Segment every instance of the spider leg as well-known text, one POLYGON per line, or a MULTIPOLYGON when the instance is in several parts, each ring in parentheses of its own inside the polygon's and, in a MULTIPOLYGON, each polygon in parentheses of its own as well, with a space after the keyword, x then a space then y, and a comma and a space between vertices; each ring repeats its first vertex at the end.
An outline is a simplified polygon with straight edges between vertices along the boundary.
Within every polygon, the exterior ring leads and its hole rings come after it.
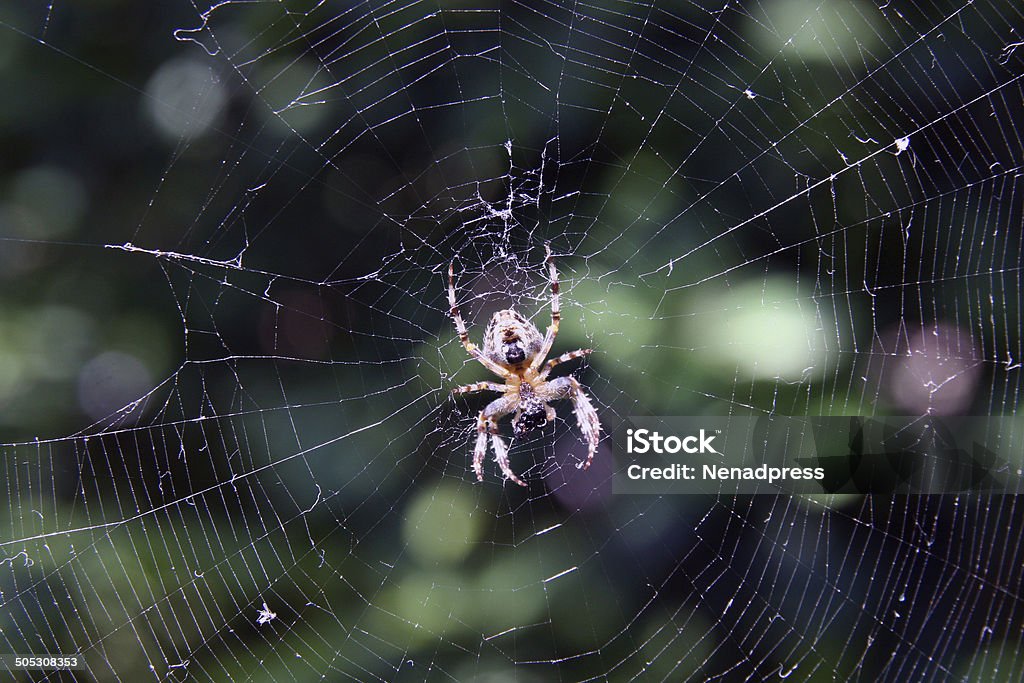
POLYGON ((515 409, 518 399, 517 395, 506 395, 492 401, 479 413, 477 428, 477 438, 475 443, 473 461, 473 468, 478 481, 483 481, 483 463, 486 456, 488 433, 492 438, 492 443, 497 461, 505 474, 521 485, 526 486, 523 482, 513 475, 508 467, 507 448, 498 433, 497 421, 515 409))
POLYGON ((547 266, 548 265, 552 296, 551 305, 551 323, 547 330, 542 346, 530 365, 530 369, 536 371, 539 366, 550 352, 558 333, 560 321, 560 304, 558 275, 551 252, 549 244, 545 244, 547 266))
POLYGON ((588 445, 588 455, 586 460, 580 467, 585 470, 590 466, 597 451, 600 439, 600 433, 601 427, 598 415, 589 398, 575 378, 571 377, 559 377, 543 385, 536 393, 543 399, 550 401, 565 398, 571 399, 579 427, 588 445))
POLYGON ((496 460, 505 476, 520 486, 526 487, 527 485, 512 471, 508 461, 507 446, 501 436, 496 433, 492 433, 491 438, 496 460))
POLYGON ((484 417, 484 413, 482 410, 478 417, 477 432, 477 436, 474 449, 473 464, 473 468, 478 481, 483 481, 483 463, 486 453, 488 430, 488 420, 484 417))
POLYGON ((500 392, 504 392, 506 388, 505 385, 486 381, 484 382, 479 382, 458 387, 452 390, 453 395, 458 395, 486 390, 500 392))
POLYGON ((450 312, 453 318, 462 344, 468 353, 492 372, 501 377, 506 379, 512 376, 512 373, 485 356, 469 339, 468 332, 456 302, 454 283, 454 262, 449 264, 448 275, 449 280, 448 297, 450 308, 450 312))
POLYGON ((541 374, 542 378, 546 377, 549 372, 555 367, 560 364, 588 354, 592 353, 592 349, 581 349, 565 353, 558 357, 547 361, 541 374))

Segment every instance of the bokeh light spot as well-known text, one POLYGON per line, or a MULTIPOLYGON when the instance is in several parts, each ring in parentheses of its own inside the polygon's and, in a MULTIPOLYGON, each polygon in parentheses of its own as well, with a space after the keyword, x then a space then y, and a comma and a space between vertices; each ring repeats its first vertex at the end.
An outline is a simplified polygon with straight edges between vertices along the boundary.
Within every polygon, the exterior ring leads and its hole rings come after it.
POLYGON ((145 395, 154 386, 151 376, 145 365, 137 357, 121 352, 106 352, 90 360, 83 368, 79 376, 79 403, 82 410, 91 418, 97 420, 106 417, 145 395))
POLYGON ((702 313, 696 316, 696 322, 688 318, 686 332, 692 340, 697 353, 706 361, 723 368, 738 368, 744 375, 759 379, 799 380, 819 376, 826 371, 829 345, 836 346, 835 325, 828 313, 815 305, 813 300, 800 297, 792 282, 778 277, 765 281, 751 281, 728 289, 701 300, 702 313))
POLYGON ((80 179, 72 173, 57 166, 44 165, 30 168, 19 173, 12 185, 12 200, 5 212, 6 216, 15 232, 26 237, 38 239, 52 238, 68 234, 75 228, 85 209, 88 195, 80 179))
POLYGON ((158 131, 171 140, 177 141, 182 138, 195 138, 205 133, 221 116, 228 99, 225 88, 208 65, 192 59, 180 59, 166 62, 152 76, 146 87, 146 107, 158 131))
POLYGON ((932 329, 909 337, 909 349, 905 344, 896 356, 895 365, 887 375, 887 388, 890 396, 897 405, 911 414, 929 414, 944 415, 962 413, 969 407, 982 371, 980 356, 968 334, 951 325, 937 324, 932 329))
POLYGON ((475 513, 476 504, 466 488, 449 484, 443 484, 435 489, 424 490, 409 503, 403 531, 403 535, 411 550, 425 565, 457 563, 466 557, 479 537, 481 516, 475 513))

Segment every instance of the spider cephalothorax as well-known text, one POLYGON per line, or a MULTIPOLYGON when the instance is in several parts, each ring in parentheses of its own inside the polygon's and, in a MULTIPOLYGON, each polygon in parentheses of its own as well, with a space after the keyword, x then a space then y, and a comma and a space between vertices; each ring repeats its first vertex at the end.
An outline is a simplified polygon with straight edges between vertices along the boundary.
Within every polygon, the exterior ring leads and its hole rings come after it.
POLYGON ((504 384, 481 382, 456 388, 452 393, 459 394, 485 390, 501 392, 502 396, 488 404, 478 417, 476 442, 474 450, 473 467, 479 481, 483 479, 483 465, 489 433, 497 462, 505 476, 522 486, 527 485, 513 473, 508 462, 507 446, 498 432, 497 421, 512 412, 513 436, 521 437, 555 419, 555 411, 547 403, 567 397, 572 400, 578 423, 588 443, 588 456, 583 465, 584 470, 591 464, 599 443, 600 425, 597 413, 575 378, 563 377, 547 380, 549 372, 560 363, 591 353, 590 348, 572 351, 545 362, 557 335, 560 321, 559 288, 556 269, 550 250, 546 245, 547 261, 552 291, 551 324, 544 335, 522 315, 511 309, 500 310, 493 315, 485 330, 483 351, 471 342, 456 303, 454 283, 454 263, 449 266, 449 301, 453 318, 462 343, 470 355, 504 380, 504 384))

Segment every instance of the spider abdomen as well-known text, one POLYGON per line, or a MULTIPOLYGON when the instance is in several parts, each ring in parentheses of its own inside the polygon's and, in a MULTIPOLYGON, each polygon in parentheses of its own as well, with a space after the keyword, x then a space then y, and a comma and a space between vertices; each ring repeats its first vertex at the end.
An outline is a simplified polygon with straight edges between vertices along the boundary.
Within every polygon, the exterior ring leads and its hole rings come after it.
POLYGON ((547 412, 545 402, 536 397, 531 395, 520 402, 520 411, 519 415, 513 422, 513 432, 516 437, 521 437, 542 426, 547 422, 547 412))

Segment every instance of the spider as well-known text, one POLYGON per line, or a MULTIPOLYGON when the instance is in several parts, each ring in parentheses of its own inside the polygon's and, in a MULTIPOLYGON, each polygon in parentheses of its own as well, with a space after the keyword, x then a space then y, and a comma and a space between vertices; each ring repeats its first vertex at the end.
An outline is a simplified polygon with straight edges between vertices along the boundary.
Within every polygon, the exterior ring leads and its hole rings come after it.
POLYGON ((483 481, 483 467, 489 434, 497 463, 506 477, 521 486, 527 486, 510 468, 507 445, 498 432, 498 421, 514 411, 512 423, 514 437, 521 437, 555 419, 556 411, 547 403, 566 398, 571 399, 580 429, 588 444, 588 456, 581 468, 588 469, 598 448, 601 427, 597 413, 576 379, 570 376, 547 380, 551 370, 561 363, 592 353, 592 349, 581 349, 565 353, 544 363, 557 335, 560 321, 559 284, 556 269, 549 245, 545 245, 551 288, 551 323, 543 337, 535 326, 514 309, 500 310, 493 315, 486 327, 482 352, 470 339, 456 302, 454 279, 454 263, 450 263, 448 295, 451 313, 462 344, 471 356, 504 380, 504 384, 485 381, 458 387, 452 391, 454 396, 483 390, 499 392, 503 395, 491 402, 479 413, 473 460, 473 467, 478 481, 483 481))

